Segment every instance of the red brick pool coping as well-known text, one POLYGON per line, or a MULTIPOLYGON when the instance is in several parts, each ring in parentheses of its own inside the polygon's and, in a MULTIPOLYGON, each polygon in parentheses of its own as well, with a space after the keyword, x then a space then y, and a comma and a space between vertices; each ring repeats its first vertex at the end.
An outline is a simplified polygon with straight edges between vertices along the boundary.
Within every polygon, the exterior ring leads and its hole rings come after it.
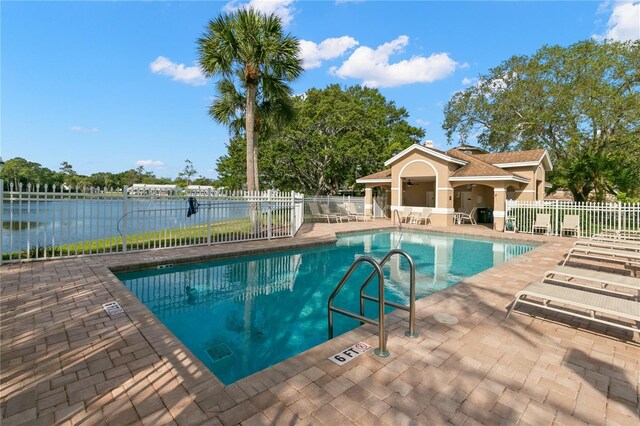
POLYGON ((389 221, 371 223, 305 224, 297 238, 201 247, 173 249, 6 265, 0 267, 1 295, 0 403, 3 425, 24 424, 335 424, 572 424, 638 424, 638 391, 640 379, 640 345, 627 333, 558 316, 515 314, 505 321, 505 308, 516 292, 561 260, 573 239, 498 233, 476 225, 426 230, 505 239, 523 239, 544 243, 534 250, 467 279, 457 285, 416 302, 418 339, 405 338, 406 313, 389 313, 388 358, 378 358, 370 352, 341 367, 326 358, 360 340, 376 346, 375 328, 366 325, 226 387, 161 324, 114 276, 112 270, 130 270, 157 265, 333 243, 336 233, 389 227, 389 221), (109 317, 101 304, 117 300, 126 312, 109 317), (454 325, 441 324, 433 318, 438 312, 456 316, 459 322, 454 325))

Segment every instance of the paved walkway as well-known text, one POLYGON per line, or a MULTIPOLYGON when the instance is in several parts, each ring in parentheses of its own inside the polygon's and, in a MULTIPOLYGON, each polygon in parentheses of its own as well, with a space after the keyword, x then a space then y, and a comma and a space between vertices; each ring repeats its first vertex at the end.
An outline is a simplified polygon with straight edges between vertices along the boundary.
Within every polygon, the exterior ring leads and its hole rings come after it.
MULTIPOLYGON (((295 239, 80 258, 2 266, 0 270, 1 290, 1 382, 0 399, 2 424, 212 424, 363 424, 588 424, 637 425, 640 372, 640 345, 627 333, 562 317, 515 314, 505 322, 505 308, 517 290, 539 277, 546 268, 558 264, 572 239, 535 237, 546 243, 527 253, 417 302, 418 339, 405 338, 406 313, 390 313, 389 358, 378 358, 370 352, 341 367, 326 358, 360 340, 376 346, 375 330, 367 325, 226 387, 196 358, 113 276, 112 269, 123 270, 153 264, 244 254, 266 249, 333 243, 336 232, 388 226, 388 222, 350 224, 306 224, 295 239), (101 305, 116 299, 126 313, 108 317, 101 305), (459 323, 450 326, 436 321, 434 314, 454 315, 459 323)), ((519 239, 521 235, 499 234, 482 227, 460 226, 432 231, 519 239)))

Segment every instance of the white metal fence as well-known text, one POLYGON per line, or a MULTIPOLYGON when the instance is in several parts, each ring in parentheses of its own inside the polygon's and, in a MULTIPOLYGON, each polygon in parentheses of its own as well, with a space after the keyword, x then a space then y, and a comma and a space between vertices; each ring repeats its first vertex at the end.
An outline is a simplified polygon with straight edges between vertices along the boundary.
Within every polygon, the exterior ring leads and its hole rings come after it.
POLYGON ((505 220, 512 223, 519 232, 530 233, 537 214, 549 214, 551 218, 551 234, 560 235, 561 226, 565 215, 579 215, 581 237, 588 237, 606 230, 614 230, 619 232, 640 230, 640 203, 613 203, 579 202, 570 203, 554 200, 539 202, 507 200, 505 220))
POLYGON ((340 207, 348 209, 350 204, 353 204, 356 209, 353 213, 364 214, 364 197, 360 196, 331 196, 327 195, 323 196, 309 196, 305 195, 304 200, 304 214, 308 217, 312 215, 309 205, 309 202, 314 202, 328 206, 329 210, 334 213, 340 213, 339 208, 340 207))
POLYGON ((183 191, 154 190, 133 194, 126 188, 72 188, 21 185, 16 188, 11 184, 8 191, 0 190, 0 205, 2 213, 0 260, 7 262, 36 259, 44 259, 100 253, 112 253, 173 247, 278 238, 294 236, 303 221, 303 195, 292 192, 267 191, 257 192, 223 192, 209 189, 206 194, 183 191))

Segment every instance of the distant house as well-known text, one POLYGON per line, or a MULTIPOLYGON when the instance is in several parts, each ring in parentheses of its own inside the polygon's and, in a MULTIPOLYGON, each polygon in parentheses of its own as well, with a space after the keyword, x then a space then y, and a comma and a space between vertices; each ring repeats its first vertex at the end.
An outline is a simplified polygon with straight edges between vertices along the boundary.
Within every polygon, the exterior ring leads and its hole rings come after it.
POLYGON ((127 188, 127 194, 132 195, 146 195, 163 196, 172 195, 181 189, 177 185, 167 184, 134 184, 127 188))
POLYGON ((552 193, 548 195, 545 196, 545 200, 556 200, 560 202, 572 203, 574 200, 573 194, 569 191, 565 190, 557 190, 552 193))
POLYGON ((486 153, 479 148, 464 145, 445 152, 434 148, 430 142, 424 145, 414 144, 385 162, 388 169, 357 179, 357 183, 365 184, 365 211, 371 215, 374 210, 373 190, 386 192, 386 202, 391 204, 387 216, 394 210, 402 211, 409 206, 415 214, 425 209, 431 209, 431 222, 437 226, 452 225, 457 211, 471 212, 475 208, 484 208, 492 210, 494 223, 497 230, 503 230, 506 199, 534 201, 543 201, 545 191, 545 173, 553 169, 547 150, 538 150, 496 153, 486 153))
POLYGON ((198 196, 217 195, 217 190, 213 186, 201 185, 188 185, 186 189, 187 193, 192 196, 198 196))

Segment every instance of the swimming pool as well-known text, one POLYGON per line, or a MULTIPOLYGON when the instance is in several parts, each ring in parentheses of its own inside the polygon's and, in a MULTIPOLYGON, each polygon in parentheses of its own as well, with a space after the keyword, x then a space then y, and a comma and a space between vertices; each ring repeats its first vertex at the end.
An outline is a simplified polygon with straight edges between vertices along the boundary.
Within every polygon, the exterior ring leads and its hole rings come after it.
MULTIPOLYGON (((186 265, 177 265, 171 268, 118 274, 118 278, 224 383, 229 384, 315 346, 327 340, 327 298, 357 256, 368 255, 379 260, 392 248, 400 248, 408 252, 416 264, 416 298, 422 298, 455 284, 463 279, 531 250, 535 246, 419 232, 378 232, 339 236, 336 245, 186 265)), ((384 267, 387 300, 405 304, 409 301, 408 266, 407 261, 396 255, 384 267)), ((337 306, 354 311, 358 310, 360 284, 372 270, 372 266, 363 264, 352 276, 335 301, 337 306)), ((335 336, 359 326, 358 321, 335 314, 335 336)), ((377 310, 373 303, 367 302, 367 315, 375 319, 377 310)), ((375 279, 366 291, 375 296, 375 279)))

